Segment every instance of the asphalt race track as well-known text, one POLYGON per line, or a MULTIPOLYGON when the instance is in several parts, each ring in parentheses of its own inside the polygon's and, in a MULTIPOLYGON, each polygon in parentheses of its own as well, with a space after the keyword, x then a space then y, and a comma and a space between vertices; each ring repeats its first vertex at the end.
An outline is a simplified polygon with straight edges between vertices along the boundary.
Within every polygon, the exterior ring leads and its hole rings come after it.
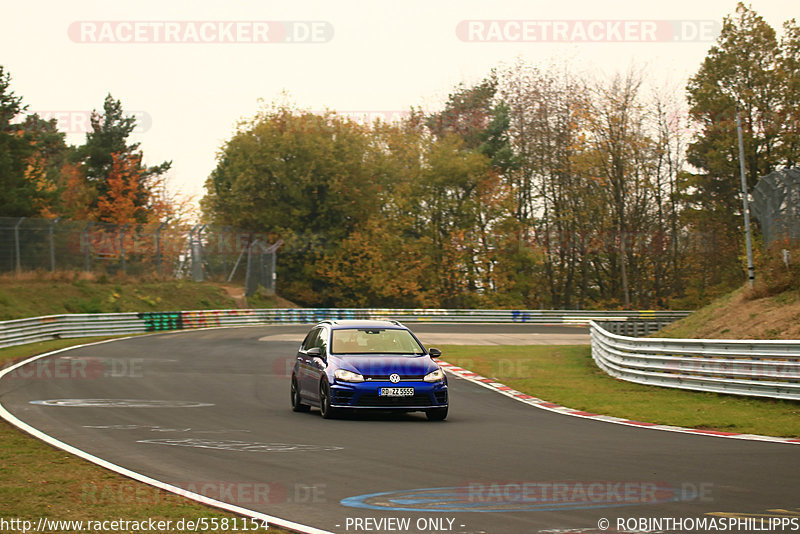
MULTIPOLYGON (((391 417, 379 414, 324 421, 317 412, 292 413, 289 406, 289 367, 307 326, 275 326, 178 332, 132 338, 62 352, 20 368, 0 381, 0 403, 20 420, 74 447, 150 477, 250 509, 332 532, 574 533, 661 530, 632 518, 721 519, 712 513, 742 514, 737 532, 764 531, 753 518, 800 518, 800 446, 709 437, 623 426, 571 417, 537 409, 468 382, 450 377, 451 414, 445 422, 428 422, 422 413, 391 417)), ((585 328, 523 325, 411 325, 424 342, 426 333, 442 341, 444 334, 540 335, 545 339, 586 339, 585 328)))

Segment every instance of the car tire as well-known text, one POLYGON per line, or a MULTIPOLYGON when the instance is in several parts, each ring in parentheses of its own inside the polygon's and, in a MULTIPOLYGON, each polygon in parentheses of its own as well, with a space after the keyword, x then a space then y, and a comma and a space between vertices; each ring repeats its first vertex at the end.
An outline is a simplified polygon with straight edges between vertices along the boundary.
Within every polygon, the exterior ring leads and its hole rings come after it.
POLYGON ((291 385, 291 404, 293 412, 307 412, 310 410, 310 406, 302 403, 300 392, 298 387, 296 378, 292 376, 291 385))
POLYGON ((338 415, 338 411, 335 408, 331 407, 331 396, 330 387, 328 382, 324 377, 320 384, 320 391, 319 395, 320 403, 320 412, 322 417, 326 419, 333 419, 338 415))
POLYGON ((428 410, 426 411, 426 415, 429 421, 441 421, 445 420, 448 414, 448 406, 443 408, 439 408, 428 410))

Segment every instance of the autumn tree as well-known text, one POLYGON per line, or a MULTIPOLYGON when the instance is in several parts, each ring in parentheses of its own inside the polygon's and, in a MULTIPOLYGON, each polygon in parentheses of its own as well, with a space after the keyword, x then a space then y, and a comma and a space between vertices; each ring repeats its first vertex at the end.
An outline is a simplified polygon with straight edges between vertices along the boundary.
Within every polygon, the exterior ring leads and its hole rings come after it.
MULTIPOLYGON (((146 209, 153 196, 152 191, 158 189, 163 183, 165 174, 171 167, 171 161, 163 162, 154 166, 143 165, 143 154, 138 143, 130 143, 129 138, 136 128, 136 118, 132 115, 125 115, 121 103, 109 94, 105 98, 102 112, 93 111, 90 118, 92 130, 87 133, 85 144, 78 148, 79 158, 82 163, 83 173, 87 180, 97 191, 96 203, 107 196, 112 186, 110 182, 115 165, 122 165, 137 175, 137 188, 132 197, 137 209, 137 222, 145 222, 146 209)), ((94 204, 91 208, 100 209, 99 204, 94 204)))
POLYGON ((67 149, 64 140, 64 134, 57 131, 55 120, 45 121, 35 114, 26 116, 22 122, 11 122, 27 108, 22 103, 22 98, 15 95, 10 88, 10 77, 0 65, 0 213, 4 216, 47 216, 51 214, 51 205, 57 201, 59 168, 64 159, 67 149))
POLYGON ((585 148, 586 118, 588 114, 588 91, 586 83, 567 69, 557 72, 549 72, 523 62, 518 61, 502 72, 501 95, 510 112, 510 137, 516 164, 506 176, 506 180, 513 193, 515 201, 514 213, 520 232, 517 249, 514 253, 525 278, 541 289, 537 293, 526 297, 530 304, 549 307, 584 306, 588 288, 588 247, 591 232, 598 219, 591 214, 593 203, 587 178, 588 170, 581 167, 581 158, 585 148))
POLYGON ((11 81, 10 75, 0 65, 0 213, 4 216, 28 216, 34 213, 34 208, 30 199, 34 197, 35 191, 33 184, 26 180, 25 173, 27 169, 26 161, 30 155, 29 143, 23 137, 24 133, 12 125, 12 120, 25 109, 21 98, 10 89, 11 81))
POLYGON ((329 304, 325 285, 317 273, 318 263, 377 209, 374 199, 381 185, 381 174, 365 163, 370 159, 370 141, 361 125, 330 113, 321 115, 278 107, 262 111, 253 118, 240 124, 237 132, 222 148, 217 165, 206 183, 207 193, 201 204, 210 222, 266 232, 284 240, 278 274, 287 296, 305 304, 316 305, 329 304))
POLYGON ((668 88, 662 88, 653 94, 651 118, 653 144, 653 192, 655 229, 651 251, 653 268, 653 295, 656 307, 666 307, 670 299, 684 295, 687 280, 685 262, 687 244, 682 219, 684 207, 683 198, 686 192, 685 169, 685 157, 689 134, 686 120, 685 103, 674 96, 675 92, 668 88))
POLYGON ((139 204, 140 180, 140 168, 137 156, 127 156, 113 152, 111 167, 106 178, 107 188, 106 192, 98 198, 96 216, 100 221, 118 224, 134 224, 141 221, 145 208, 139 204))
POLYGON ((734 14, 725 17, 721 33, 697 72, 689 81, 687 93, 691 116, 701 130, 688 148, 688 162, 698 171, 691 175, 693 226, 705 233, 703 248, 710 258, 705 264, 706 273, 697 273, 699 279, 707 280, 710 288, 717 286, 728 287, 740 283, 743 271, 739 262, 742 226, 737 138, 735 116, 739 113, 742 124, 748 189, 752 189, 759 178, 782 166, 795 164, 800 156, 800 148, 797 139, 797 104, 800 73, 797 60, 798 34, 796 23, 786 23, 784 38, 779 41, 773 28, 753 10, 739 2, 734 14))
POLYGON ((0 129, 6 131, 9 127, 13 119, 28 107, 22 104, 22 97, 16 95, 10 90, 11 78, 10 74, 5 71, 4 67, 0 64, 0 129))
POLYGON ((377 215, 365 221, 340 243, 336 250, 330 252, 318 267, 318 273, 326 281, 328 297, 338 306, 349 307, 367 307, 374 306, 404 308, 430 307, 436 301, 433 290, 423 287, 426 271, 431 268, 431 259, 426 253, 425 241, 409 239, 393 225, 387 225, 385 220, 377 215), (403 268, 397 267, 401 259, 403 268))
POLYGON ((795 20, 784 22, 783 35, 780 42, 777 72, 781 85, 780 96, 779 119, 782 129, 781 141, 779 145, 779 160, 788 167, 794 167, 800 164, 800 28, 795 20))
POLYGON ((57 215, 69 219, 83 221, 89 221, 97 218, 92 206, 96 205, 97 191, 86 179, 81 165, 75 162, 67 161, 62 164, 59 175, 59 200, 55 207, 50 209, 57 215))
POLYGON ((498 92, 499 81, 496 72, 492 71, 486 78, 474 86, 468 87, 461 84, 450 94, 441 111, 432 113, 424 117, 423 122, 434 138, 442 139, 448 136, 456 136, 462 140, 466 149, 476 151, 490 158, 492 165, 501 173, 505 172, 515 165, 514 154, 509 141, 508 132, 510 121, 508 105, 504 102, 498 92))
POLYGON ((667 249, 673 246, 672 237, 681 233, 679 175, 683 167, 683 146, 674 118, 680 113, 676 103, 650 96, 643 90, 644 79, 636 69, 598 82, 572 72, 567 65, 545 69, 519 61, 502 71, 500 92, 510 111, 510 137, 517 165, 505 178, 514 192, 516 221, 527 243, 527 277, 540 291, 528 294, 527 301, 546 307, 631 306, 667 305, 667 287, 681 287, 673 281, 678 269, 666 270, 667 249))

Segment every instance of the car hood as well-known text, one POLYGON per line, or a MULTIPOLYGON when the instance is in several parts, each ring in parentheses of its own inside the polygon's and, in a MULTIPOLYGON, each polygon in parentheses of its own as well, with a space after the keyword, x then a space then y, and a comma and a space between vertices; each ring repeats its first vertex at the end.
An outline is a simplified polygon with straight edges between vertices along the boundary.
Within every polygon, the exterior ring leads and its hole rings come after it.
POLYGON ((436 370, 438 366, 429 356, 407 357, 401 357, 390 355, 368 355, 348 356, 340 356, 340 367, 367 376, 387 376, 396 373, 402 376, 423 376, 436 370))

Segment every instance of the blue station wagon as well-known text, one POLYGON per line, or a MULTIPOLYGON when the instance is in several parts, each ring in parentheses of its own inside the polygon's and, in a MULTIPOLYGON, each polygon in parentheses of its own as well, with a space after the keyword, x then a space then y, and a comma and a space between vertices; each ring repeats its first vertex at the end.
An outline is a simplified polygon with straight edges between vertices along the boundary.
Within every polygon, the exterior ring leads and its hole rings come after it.
POLYGON ((448 416, 448 387, 446 375, 434 360, 442 354, 435 348, 426 349, 409 329, 396 321, 333 320, 321 322, 311 329, 298 350, 291 378, 291 406, 295 412, 307 412, 312 407, 319 407, 322 417, 331 419, 346 410, 379 410, 409 412, 420 411, 425 412, 429 420, 442 421, 448 416))

